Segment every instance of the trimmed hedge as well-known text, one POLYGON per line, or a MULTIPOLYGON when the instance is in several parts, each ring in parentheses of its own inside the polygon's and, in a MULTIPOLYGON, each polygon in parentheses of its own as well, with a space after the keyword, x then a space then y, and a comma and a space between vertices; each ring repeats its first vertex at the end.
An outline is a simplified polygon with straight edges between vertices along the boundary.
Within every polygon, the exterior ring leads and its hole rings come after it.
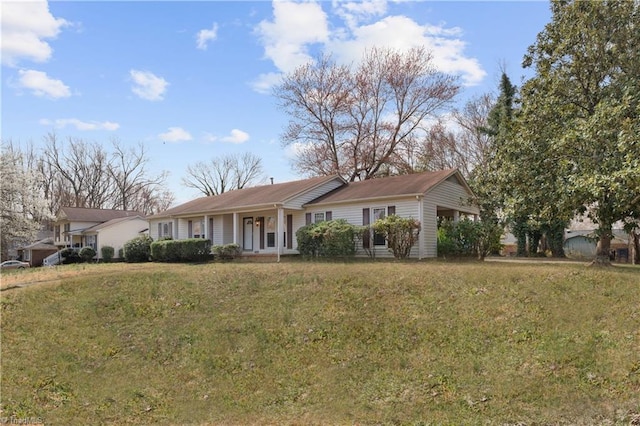
POLYGON ((230 244, 213 246, 213 251, 216 258, 223 260, 232 260, 239 256, 241 252, 241 247, 237 244, 232 243, 230 244))
POLYGON ((189 262, 204 261, 210 259, 211 255, 211 241, 198 238, 181 240, 166 240, 156 241, 151 244, 150 248, 152 261, 163 262, 189 262))
POLYGON ((91 247, 86 246, 88 247, 84 247, 80 250, 79 255, 83 262, 91 262, 96 255, 96 251, 91 247))
POLYGON ((337 257, 354 256, 356 251, 355 242, 355 238, 358 233, 360 228, 350 224, 344 219, 325 221, 307 225, 301 228, 296 232, 296 236, 298 244, 298 249, 301 255, 311 257, 337 257))
POLYGON ((102 260, 105 262, 110 262, 113 260, 115 251, 113 246, 103 246, 101 249, 102 260))
POLYGON ((129 263, 142 262, 148 262, 150 259, 150 246, 153 241, 150 236, 146 235, 142 235, 126 242, 124 246, 124 260, 129 263))

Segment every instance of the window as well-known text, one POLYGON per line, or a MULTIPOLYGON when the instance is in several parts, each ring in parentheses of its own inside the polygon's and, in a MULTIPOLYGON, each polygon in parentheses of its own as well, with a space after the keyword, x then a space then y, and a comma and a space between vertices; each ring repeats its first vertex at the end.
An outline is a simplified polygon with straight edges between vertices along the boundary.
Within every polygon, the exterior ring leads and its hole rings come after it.
POLYGON ((95 235, 87 235, 85 241, 85 245, 94 249, 95 250, 97 250, 97 240, 95 235))
POLYGON ((269 216, 266 221, 267 239, 267 247, 272 248, 276 246, 275 243, 275 237, 276 221, 275 217, 271 216, 269 216))
MULTIPOLYGON (((379 219, 384 219, 386 215, 386 208, 372 208, 373 212, 372 223, 379 219)), ((386 245, 386 241, 384 235, 380 233, 374 232, 373 238, 375 246, 382 246, 386 245)))
POLYGON ((314 214, 314 223, 316 223, 323 222, 325 219, 325 213, 323 212, 318 212, 314 214))
POLYGON ((171 222, 162 222, 158 223, 158 238, 173 238, 172 231, 172 227, 173 223, 171 222))
POLYGON ((200 219, 202 220, 194 220, 196 221, 189 220, 188 222, 188 226, 189 230, 188 232, 189 238, 205 238, 204 223, 204 219, 200 219))
POLYGON ((60 241, 60 227, 61 226, 57 225, 55 227, 55 241, 60 241))
POLYGON ((64 241, 71 241, 71 235, 69 235, 70 229, 70 223, 68 223, 64 225, 64 241))

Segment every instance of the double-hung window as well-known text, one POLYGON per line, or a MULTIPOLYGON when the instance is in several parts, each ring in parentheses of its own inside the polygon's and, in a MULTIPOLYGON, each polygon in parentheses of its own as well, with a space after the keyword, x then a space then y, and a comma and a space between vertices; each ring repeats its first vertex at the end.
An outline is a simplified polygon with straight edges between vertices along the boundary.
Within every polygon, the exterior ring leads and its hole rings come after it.
POLYGON ((173 229, 173 223, 171 222, 162 222, 158 223, 158 237, 159 239, 164 238, 173 238, 172 227, 173 229))

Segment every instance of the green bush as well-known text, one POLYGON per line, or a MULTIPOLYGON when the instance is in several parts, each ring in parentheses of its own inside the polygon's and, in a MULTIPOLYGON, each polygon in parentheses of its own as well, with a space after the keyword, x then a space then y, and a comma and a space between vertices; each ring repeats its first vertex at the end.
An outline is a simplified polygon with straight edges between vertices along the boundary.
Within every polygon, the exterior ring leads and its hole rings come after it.
POLYGON ((184 262, 203 261, 209 259, 211 254, 211 241, 197 238, 192 239, 176 240, 165 239, 153 242, 150 247, 151 251, 151 256, 154 261, 165 262, 184 262))
POLYGON ((150 252, 150 246, 153 240, 147 235, 142 235, 126 242, 124 246, 124 260, 129 263, 142 262, 148 262, 150 259, 151 250, 150 252))
POLYGON ((418 240, 418 236, 421 228, 420 222, 412 218, 403 218, 394 214, 378 220, 372 225, 374 231, 383 235, 387 241, 389 250, 391 251, 396 259, 402 259, 408 257, 412 248, 418 240))
POLYGON ((296 231, 296 236, 298 244, 298 250, 303 256, 314 257, 334 257, 355 256, 355 238, 359 228, 350 224, 344 219, 337 220, 325 221, 304 226, 296 231))
POLYGON ((470 257, 474 256, 481 259, 490 253, 501 250, 500 240, 503 230, 499 225, 486 221, 475 222, 467 218, 465 218, 457 222, 446 220, 442 221, 438 230, 438 255, 443 256, 470 257))
POLYGON ((101 248, 101 252, 102 260, 105 262, 110 262, 113 260, 115 251, 113 247, 109 246, 104 246, 101 248))
POLYGON ((96 255, 96 251, 91 247, 84 247, 79 251, 79 256, 83 262, 89 262, 93 260, 93 259, 96 255))
POLYGON ((61 255, 63 259, 62 263, 65 264, 80 263, 81 259, 78 253, 75 249, 71 248, 67 247, 69 248, 62 249, 60 252, 60 256, 61 255))
POLYGON ((239 256, 241 252, 240 246, 237 244, 227 244, 225 245, 217 245, 213 246, 212 250, 216 258, 223 260, 232 260, 239 256))

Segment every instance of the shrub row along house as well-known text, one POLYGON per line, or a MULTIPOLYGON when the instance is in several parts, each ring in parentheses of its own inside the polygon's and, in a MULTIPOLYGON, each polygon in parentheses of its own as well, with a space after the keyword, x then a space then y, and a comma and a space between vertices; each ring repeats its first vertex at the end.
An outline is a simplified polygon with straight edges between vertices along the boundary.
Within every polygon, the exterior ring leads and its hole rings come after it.
MULTIPOLYGON (((229 191, 219 195, 198 198, 149 217, 149 235, 155 240, 167 237, 174 239, 201 238, 211 240, 213 245, 238 244, 245 256, 267 255, 276 256, 298 254, 295 231, 308 224, 333 219, 343 219, 354 225, 371 225, 378 219, 394 214, 419 220, 422 225, 418 243, 411 251, 411 258, 437 257, 437 217, 448 217, 455 220, 462 214, 476 217, 479 213, 477 207, 467 203, 473 193, 460 173, 453 169, 441 171, 389 177, 348 183, 339 176, 328 176, 229 191)), ((372 239, 364 239, 358 243, 356 254, 363 256, 373 252, 377 258, 390 256, 385 239, 374 234, 372 239)))

